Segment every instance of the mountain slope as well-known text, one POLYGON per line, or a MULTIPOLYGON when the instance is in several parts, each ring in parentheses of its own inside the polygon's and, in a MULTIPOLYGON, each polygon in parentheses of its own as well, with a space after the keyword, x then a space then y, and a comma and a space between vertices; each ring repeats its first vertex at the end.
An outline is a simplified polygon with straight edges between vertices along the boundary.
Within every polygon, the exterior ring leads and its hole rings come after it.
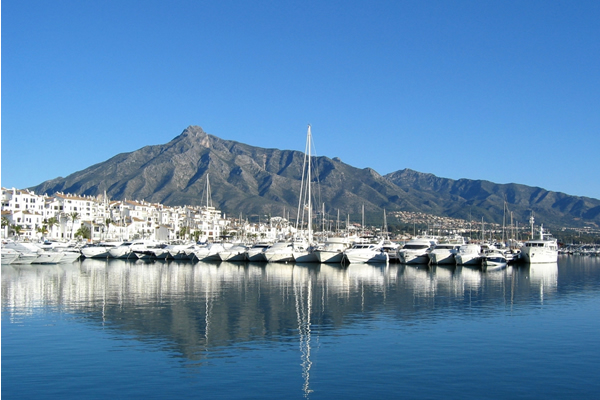
MULTIPOLYGON (((297 151, 259 148, 209 135, 198 126, 191 126, 165 145, 147 146, 129 153, 123 153, 64 178, 56 178, 31 188, 40 194, 60 192, 88 195, 98 195, 105 192, 113 199, 136 199, 172 205, 205 205, 206 177, 209 173, 213 204, 228 214, 282 215, 285 209, 293 219, 297 209, 305 154, 297 151)), ((517 184, 500 185, 485 181, 447 179, 406 169, 382 176, 370 168, 359 169, 327 157, 315 157, 312 162, 314 166, 315 209, 320 209, 323 203, 329 215, 359 214, 363 204, 367 213, 382 214, 384 208, 389 211, 399 210, 412 211, 477 220, 483 217, 487 221, 501 222, 505 198, 509 209, 519 221, 526 221, 532 209, 540 221, 548 224, 573 226, 584 223, 600 223, 600 200, 572 196, 517 184)))

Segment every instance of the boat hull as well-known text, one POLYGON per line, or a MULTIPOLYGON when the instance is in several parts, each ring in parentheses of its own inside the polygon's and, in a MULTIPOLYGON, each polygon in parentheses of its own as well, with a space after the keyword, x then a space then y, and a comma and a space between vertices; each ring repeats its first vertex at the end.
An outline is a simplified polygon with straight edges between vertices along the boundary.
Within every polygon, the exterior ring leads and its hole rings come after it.
POLYGON ((342 251, 332 251, 316 250, 315 254, 319 262, 324 263, 341 263, 344 255, 342 251))
POLYGON ((353 252, 346 252, 344 255, 344 260, 351 264, 362 263, 389 263, 389 256, 386 252, 375 253, 353 252))
POLYGON ((556 263, 558 259, 558 252, 541 247, 537 248, 525 247, 521 249, 521 257, 524 262, 532 264, 537 263, 556 263))

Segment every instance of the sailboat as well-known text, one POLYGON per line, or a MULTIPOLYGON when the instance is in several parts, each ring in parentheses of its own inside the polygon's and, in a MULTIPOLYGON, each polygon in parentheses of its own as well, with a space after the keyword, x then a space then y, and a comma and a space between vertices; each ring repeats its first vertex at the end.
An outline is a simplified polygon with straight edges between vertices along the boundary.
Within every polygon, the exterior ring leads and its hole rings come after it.
POLYGON ((306 147, 299 202, 297 224, 297 233, 298 231, 298 221, 304 222, 304 210, 307 210, 307 231, 306 236, 302 235, 295 237, 293 243, 293 252, 295 262, 302 263, 316 263, 320 261, 314 251, 316 246, 314 247, 312 229, 312 209, 311 176, 311 149, 312 145, 311 126, 308 124, 306 147), (304 196, 306 199, 306 206, 302 206, 304 196), (301 214, 302 211, 302 218, 300 218, 301 214))
POLYGON ((384 252, 388 253, 389 262, 399 262, 399 259, 397 253, 399 246, 398 244, 393 242, 389 239, 389 235, 387 223, 387 215, 384 207, 383 214, 384 221, 383 230, 383 237, 384 241, 382 246, 384 252))

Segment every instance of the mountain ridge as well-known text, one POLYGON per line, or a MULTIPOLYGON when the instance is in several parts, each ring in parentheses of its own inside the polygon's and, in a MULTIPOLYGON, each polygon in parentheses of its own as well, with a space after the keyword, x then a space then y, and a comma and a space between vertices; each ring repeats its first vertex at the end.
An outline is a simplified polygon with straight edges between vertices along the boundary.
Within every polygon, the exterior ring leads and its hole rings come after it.
MULTIPOLYGON (((213 204, 228 214, 264 214, 281 215, 285 210, 295 217, 298 203, 305 154, 299 151, 261 148, 211 135, 198 126, 190 126, 166 144, 146 146, 132 152, 122 153, 63 178, 59 177, 30 188, 37 193, 52 194, 58 192, 97 196, 106 192, 111 199, 136 199, 168 205, 203 205, 207 174, 209 173, 213 204)), ((600 199, 570 195, 515 183, 499 184, 484 180, 440 178, 432 174, 405 169, 382 175, 370 168, 359 169, 344 163, 338 158, 312 157, 317 193, 314 203, 319 210, 324 203, 327 214, 358 214, 363 204, 366 212, 401 211, 423 212, 436 215, 475 220, 483 218, 489 222, 502 222, 505 205, 522 224, 533 210, 537 221, 546 225, 567 226, 600 225, 600 199)))

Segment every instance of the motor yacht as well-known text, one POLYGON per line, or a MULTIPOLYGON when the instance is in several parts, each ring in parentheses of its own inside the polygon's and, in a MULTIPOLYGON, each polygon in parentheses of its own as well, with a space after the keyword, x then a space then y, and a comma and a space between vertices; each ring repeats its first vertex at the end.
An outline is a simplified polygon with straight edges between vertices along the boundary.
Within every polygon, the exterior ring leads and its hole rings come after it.
POLYGON ((503 268, 507 266, 507 259, 505 254, 501 249, 490 248, 492 249, 485 250, 481 257, 482 270, 489 271, 503 268))
POLYGON ((266 249, 263 253, 264 259, 268 262, 294 262, 294 245, 292 241, 279 241, 274 243, 266 249))
POLYGON ((459 247, 464 244, 464 240, 460 242, 461 243, 452 241, 438 243, 429 251, 428 256, 431 263, 435 265, 440 264, 449 264, 456 265, 455 255, 458 251, 459 247))
POLYGON ((216 243, 209 243, 204 246, 202 246, 193 251, 194 260, 203 261, 221 261, 219 253, 226 250, 226 248, 232 247, 230 243, 225 245, 222 243, 214 242, 216 243))
MULTIPOLYGON (((556 239, 552 238, 550 234, 545 234, 542 226, 539 233, 539 238, 526 241, 521 248, 521 256, 524 261, 531 264, 538 263, 556 263, 558 260, 558 244, 556 239)), ((533 221, 532 222, 532 238, 533 236, 533 221)))
POLYGON ((258 242, 247 249, 246 254, 246 260, 253 262, 263 262, 267 260, 264 256, 264 251, 271 246, 271 242, 258 242))
POLYGON ((1 254, 1 263, 2 265, 6 265, 10 264, 19 257, 19 253, 13 249, 7 248, 2 247, 1 254))
POLYGON ((122 243, 118 246, 109 249, 108 252, 110 258, 121 259, 128 259, 131 257, 136 258, 136 257, 131 248, 132 242, 128 241, 122 243))
POLYGON ((329 237, 323 245, 315 250, 314 253, 320 263, 341 263, 342 261, 344 251, 350 247, 352 243, 350 239, 346 237, 329 237))
POLYGON ((460 246, 455 256, 456 265, 479 266, 481 265, 481 245, 477 243, 468 243, 460 246))
POLYGON ((362 243, 358 242, 344 251, 343 263, 389 263, 389 254, 383 250, 383 240, 378 243, 362 243))
POLYGON ((224 249, 218 253, 219 257, 221 261, 246 261, 246 255, 248 248, 246 245, 239 243, 235 244, 227 249, 224 249))
POLYGON ((88 244, 81 248, 81 254, 86 258, 106 258, 110 257, 109 252, 110 249, 119 246, 122 242, 101 242, 96 244, 88 244))
POLYGON ((406 243, 403 247, 397 250, 399 261, 404 264, 429 264, 429 259, 428 252, 435 243, 435 239, 423 238, 414 238, 406 243))

